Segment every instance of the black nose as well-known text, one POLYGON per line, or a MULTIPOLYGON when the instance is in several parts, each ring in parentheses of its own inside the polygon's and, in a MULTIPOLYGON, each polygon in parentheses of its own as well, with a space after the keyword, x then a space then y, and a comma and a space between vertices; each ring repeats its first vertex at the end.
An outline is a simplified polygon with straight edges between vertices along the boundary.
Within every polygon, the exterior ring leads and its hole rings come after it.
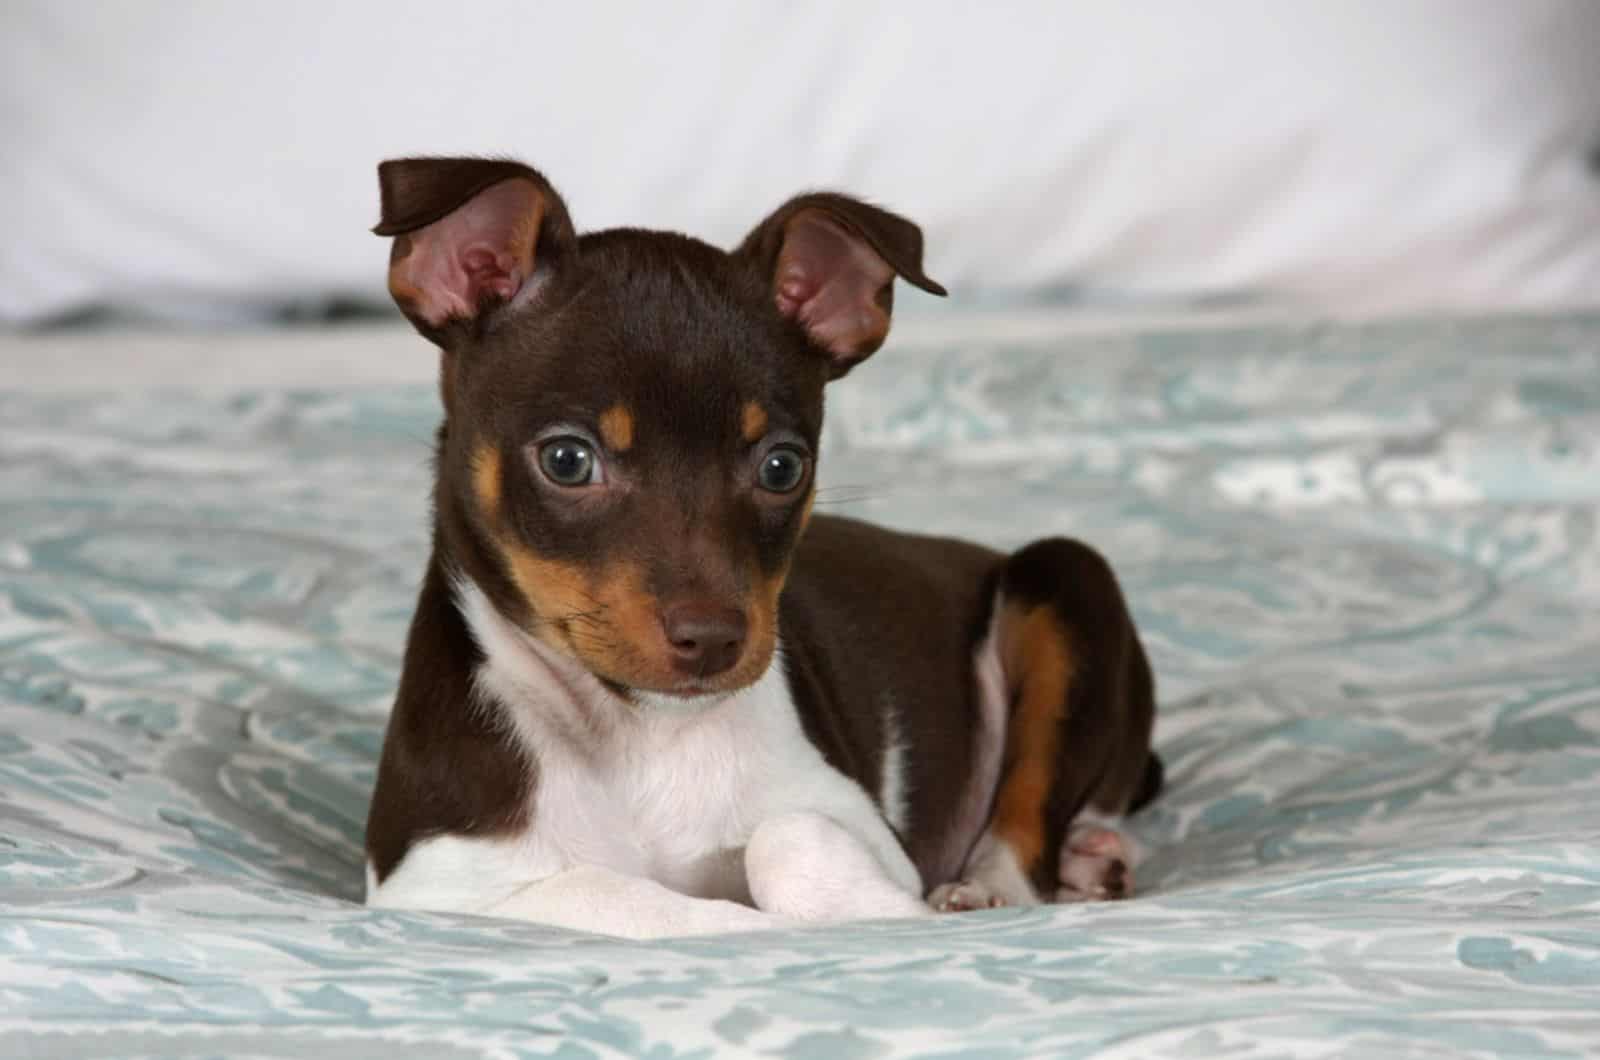
POLYGON ((743 611, 712 604, 684 603, 668 607, 661 618, 676 668, 683 673, 699 677, 709 677, 731 668, 739 658, 747 631, 747 622, 743 611))

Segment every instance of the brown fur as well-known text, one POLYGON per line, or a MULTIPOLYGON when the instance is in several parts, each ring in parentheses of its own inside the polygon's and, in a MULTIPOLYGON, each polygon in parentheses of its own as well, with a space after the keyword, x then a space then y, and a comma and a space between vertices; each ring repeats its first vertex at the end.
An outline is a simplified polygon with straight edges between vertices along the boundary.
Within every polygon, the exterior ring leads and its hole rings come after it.
POLYGON ((1041 879, 1072 815, 1088 804, 1121 810, 1153 795, 1160 775, 1148 748, 1152 694, 1147 664, 1109 568, 1085 546, 1055 539, 1007 556, 965 542, 903 534, 813 513, 814 473, 787 495, 756 487, 764 437, 814 455, 820 445, 823 383, 846 373, 884 339, 895 277, 943 293, 921 270, 922 234, 910 221, 841 195, 811 194, 784 203, 730 254, 677 234, 620 229, 577 237, 560 197, 538 172, 515 162, 425 158, 384 164, 382 234, 395 236, 394 262, 415 256, 427 229, 502 180, 530 188, 524 213, 504 228, 505 252, 539 282, 529 298, 484 297, 463 317, 427 318, 404 270, 392 275, 396 298, 421 333, 439 346, 445 419, 438 436, 434 550, 419 600, 369 818, 368 847, 380 881, 418 838, 444 833, 497 834, 521 827, 538 786, 537 762, 525 761, 471 694, 480 654, 453 600, 447 575, 468 578, 510 622, 578 660, 614 689, 680 690, 661 616, 675 602, 740 609, 748 630, 733 666, 693 687, 695 692, 737 689, 767 670, 781 628, 784 671, 805 732, 833 767, 878 792, 889 717, 906 743, 908 820, 900 838, 931 888, 958 871, 973 837, 952 834, 965 779, 973 773, 978 704, 971 663, 998 594, 1009 606, 999 625, 1004 666, 1016 707, 994 822, 1041 879), (562 422, 603 439, 606 475, 582 487, 561 487, 543 477, 533 445, 538 430, 562 422), (808 283, 842 269, 833 302, 806 302, 807 287, 782 289, 780 271, 793 266, 808 283), (817 305, 844 315, 817 322, 817 305))

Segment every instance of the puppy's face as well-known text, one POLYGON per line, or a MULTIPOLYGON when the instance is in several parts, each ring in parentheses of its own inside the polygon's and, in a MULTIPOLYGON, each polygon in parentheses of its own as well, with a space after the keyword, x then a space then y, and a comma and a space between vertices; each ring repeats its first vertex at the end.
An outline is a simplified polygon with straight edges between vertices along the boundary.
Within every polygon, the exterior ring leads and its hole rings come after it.
POLYGON ((619 686, 687 694, 738 688, 755 680, 770 663, 775 641, 777 597, 812 495, 827 362, 809 349, 801 333, 771 309, 764 289, 724 253, 680 237, 621 232, 587 238, 568 275, 552 276, 536 311, 514 314, 462 351, 446 461, 457 498, 509 577, 512 610, 530 633, 580 659, 595 674, 619 686))
POLYGON ((396 235, 389 284, 402 309, 443 351, 441 381, 446 407, 436 499, 446 551, 513 622, 616 687, 694 696, 744 687, 767 670, 776 644, 778 598, 813 498, 824 385, 875 349, 888 329, 890 284, 897 273, 937 290, 920 272, 920 233, 907 221, 840 196, 806 196, 777 211, 731 254, 683 236, 623 229, 576 238, 561 201, 537 173, 512 163, 465 160, 409 160, 380 166, 385 211, 380 233, 396 235))

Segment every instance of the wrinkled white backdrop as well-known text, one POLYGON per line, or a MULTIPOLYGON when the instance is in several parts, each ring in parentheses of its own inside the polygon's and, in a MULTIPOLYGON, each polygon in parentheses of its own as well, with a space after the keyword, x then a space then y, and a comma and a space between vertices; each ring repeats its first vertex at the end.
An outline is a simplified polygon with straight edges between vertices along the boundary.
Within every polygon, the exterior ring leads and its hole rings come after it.
POLYGON ((929 233, 930 272, 962 292, 1075 292, 1109 299, 1272 299, 1373 309, 1526 307, 1600 302, 1600 4, 1579 0, 1405 0, 958 4, 709 2, 693 4, 340 2, 10 2, 0 12, 0 321, 30 322, 104 303, 208 319, 279 302, 348 296, 380 300, 384 246, 365 232, 376 216, 375 161, 392 154, 469 152, 518 155, 543 169, 566 195, 580 228, 632 223, 680 228, 726 244, 794 190, 825 185, 868 195, 918 219, 929 233))

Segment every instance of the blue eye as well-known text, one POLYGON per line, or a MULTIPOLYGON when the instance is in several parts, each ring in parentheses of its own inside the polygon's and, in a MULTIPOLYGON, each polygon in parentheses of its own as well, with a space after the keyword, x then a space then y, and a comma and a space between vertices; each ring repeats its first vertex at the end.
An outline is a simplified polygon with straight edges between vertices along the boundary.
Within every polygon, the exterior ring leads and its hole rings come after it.
POLYGON ((805 457, 798 451, 789 447, 776 447, 763 458, 757 477, 760 489, 779 494, 792 492, 804 480, 806 469, 805 457))
POLYGON ((541 471, 551 482, 564 487, 575 487, 589 484, 596 479, 597 461, 593 450, 587 442, 575 437, 566 436, 551 440, 539 447, 538 461, 541 471))

